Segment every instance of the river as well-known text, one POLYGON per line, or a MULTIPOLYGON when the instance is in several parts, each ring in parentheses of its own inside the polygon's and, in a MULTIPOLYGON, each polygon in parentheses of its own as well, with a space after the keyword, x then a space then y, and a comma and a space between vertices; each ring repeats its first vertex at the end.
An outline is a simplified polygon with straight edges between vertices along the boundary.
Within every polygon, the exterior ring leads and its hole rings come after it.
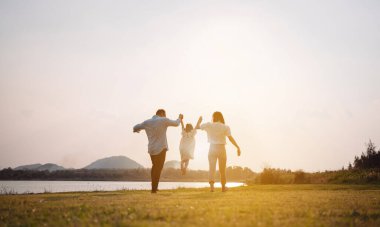
MULTIPOLYGON (((104 191, 131 190, 151 190, 151 182, 119 181, 0 181, 0 194, 17 194, 40 193, 72 192, 104 191)), ((167 189, 188 188, 202 188, 210 186, 207 182, 159 182, 159 189, 163 190, 167 189)), ((227 187, 233 187, 244 186, 244 183, 230 182, 227 183, 227 187)), ((216 183, 214 187, 221 187, 220 183, 216 183)))

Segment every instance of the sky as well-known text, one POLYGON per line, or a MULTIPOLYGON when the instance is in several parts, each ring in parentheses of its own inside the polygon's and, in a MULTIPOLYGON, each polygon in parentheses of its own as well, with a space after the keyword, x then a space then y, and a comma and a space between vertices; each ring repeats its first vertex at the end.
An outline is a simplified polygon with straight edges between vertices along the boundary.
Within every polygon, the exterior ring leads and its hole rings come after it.
MULTIPOLYGON (((0 168, 36 163, 55 163, 68 168, 81 168, 98 159, 122 154, 149 168, 151 164, 147 149, 147 139, 144 132, 138 134, 131 132, 134 125, 152 117, 158 108, 164 108, 169 118, 176 119, 179 113, 184 114, 184 122, 195 124, 200 115, 206 123, 214 111, 221 111, 243 153, 237 157, 235 148, 229 143, 227 147, 227 166, 240 165, 259 172, 265 167, 312 171, 341 169, 364 151, 369 139, 380 146, 380 2, 343 0, 293 1, 109 1, 84 0, 40 1, 0 0, 0 168)), ((208 169, 208 146, 206 133, 200 131, 196 138, 195 159, 190 162, 190 169, 208 169)), ((169 145, 167 160, 179 160, 180 128, 170 127, 167 133, 169 145)))

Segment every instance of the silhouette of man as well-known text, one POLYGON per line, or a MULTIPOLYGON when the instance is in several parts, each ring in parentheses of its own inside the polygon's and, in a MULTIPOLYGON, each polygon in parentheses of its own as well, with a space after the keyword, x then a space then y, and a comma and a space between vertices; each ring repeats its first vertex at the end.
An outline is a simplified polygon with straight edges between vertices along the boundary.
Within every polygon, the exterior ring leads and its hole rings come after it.
POLYGON ((183 114, 179 114, 178 120, 171 120, 166 117, 166 113, 164 109, 159 109, 156 113, 152 118, 147 120, 140 124, 138 124, 133 128, 133 132, 138 133, 142 130, 145 130, 149 142, 148 145, 148 152, 150 155, 152 163, 151 175, 152 187, 152 193, 156 193, 158 188, 159 179, 163 168, 166 156, 166 151, 168 151, 168 146, 167 139, 166 135, 167 127, 172 126, 176 127, 179 126, 180 122, 183 118, 183 114))

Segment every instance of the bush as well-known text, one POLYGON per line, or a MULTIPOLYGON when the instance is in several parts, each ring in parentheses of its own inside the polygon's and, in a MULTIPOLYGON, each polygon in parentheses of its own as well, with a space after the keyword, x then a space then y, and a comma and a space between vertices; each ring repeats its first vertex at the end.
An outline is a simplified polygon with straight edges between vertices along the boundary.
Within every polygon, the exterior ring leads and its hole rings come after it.
POLYGON ((301 170, 299 170, 294 173, 294 183, 297 184, 301 184, 310 183, 310 178, 309 180, 305 172, 301 170))
POLYGON ((264 168, 263 172, 257 177, 257 183, 266 184, 288 184, 293 183, 293 177, 294 179, 292 172, 289 170, 285 170, 270 168, 264 168))

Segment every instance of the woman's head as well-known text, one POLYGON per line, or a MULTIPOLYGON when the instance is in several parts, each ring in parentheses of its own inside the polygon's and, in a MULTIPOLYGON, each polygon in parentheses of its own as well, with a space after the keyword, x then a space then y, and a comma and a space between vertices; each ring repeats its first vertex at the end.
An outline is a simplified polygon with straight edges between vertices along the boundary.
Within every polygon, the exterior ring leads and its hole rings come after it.
POLYGON ((188 132, 192 132, 190 131, 194 129, 193 128, 192 124, 186 124, 185 131, 188 132))
POLYGON ((219 122, 225 124, 224 118, 221 112, 217 111, 215 113, 214 111, 212 118, 214 123, 217 122, 219 122))

